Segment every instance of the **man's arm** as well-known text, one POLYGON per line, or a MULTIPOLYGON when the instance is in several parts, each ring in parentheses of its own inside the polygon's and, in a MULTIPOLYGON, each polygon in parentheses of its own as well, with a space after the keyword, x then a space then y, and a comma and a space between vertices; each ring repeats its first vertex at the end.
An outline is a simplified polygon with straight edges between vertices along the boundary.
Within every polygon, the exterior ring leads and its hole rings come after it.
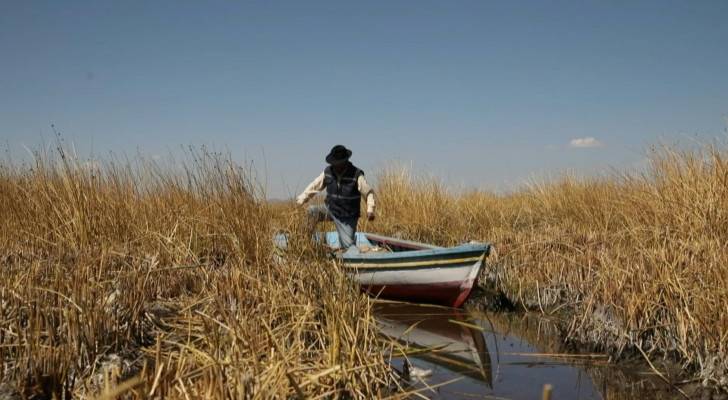
POLYGON ((324 180, 325 176, 323 171, 314 181, 310 183, 302 193, 298 196, 296 200, 297 204, 301 205, 305 204, 308 200, 324 189, 324 180))
POLYGON ((361 195, 365 197, 367 206, 367 214, 370 220, 374 219, 375 211, 376 206, 375 201, 374 191, 373 190, 366 180, 365 176, 363 174, 359 176, 357 182, 359 191, 361 195))

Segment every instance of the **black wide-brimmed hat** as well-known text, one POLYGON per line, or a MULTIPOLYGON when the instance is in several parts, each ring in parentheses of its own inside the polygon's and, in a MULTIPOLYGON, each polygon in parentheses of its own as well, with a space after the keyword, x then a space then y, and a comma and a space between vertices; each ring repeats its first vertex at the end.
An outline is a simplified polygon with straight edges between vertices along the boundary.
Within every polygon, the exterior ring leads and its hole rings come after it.
POLYGON ((352 151, 348 149, 342 145, 337 145, 332 148, 330 152, 325 159, 328 164, 335 165, 339 165, 344 163, 348 161, 352 154, 352 151))

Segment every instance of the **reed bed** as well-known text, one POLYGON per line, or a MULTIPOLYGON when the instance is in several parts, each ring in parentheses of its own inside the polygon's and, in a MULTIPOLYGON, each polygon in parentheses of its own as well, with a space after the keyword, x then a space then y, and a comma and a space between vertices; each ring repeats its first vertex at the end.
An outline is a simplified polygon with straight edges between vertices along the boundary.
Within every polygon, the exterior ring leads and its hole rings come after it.
MULTIPOLYGON (((598 389, 603 398, 614 399, 684 399, 683 395, 661 379, 643 363, 624 363, 616 368, 609 360, 609 356, 602 353, 584 353, 572 347, 573 343, 565 342, 561 337, 561 327, 557 318, 545 318, 537 313, 501 313, 489 312, 480 315, 481 320, 487 321, 487 326, 492 326, 496 332, 523 340, 539 349, 541 353, 514 353, 507 349, 488 349, 503 354, 521 357, 523 361, 547 362, 579 367, 589 376, 594 387, 598 389)), ((662 371, 676 367, 671 363, 666 365, 658 364, 662 371)), ((701 394, 700 390, 690 387, 685 390, 692 394, 701 394)), ((679 371, 672 371, 674 376, 679 376, 679 371)), ((478 316, 477 312, 473 315, 478 316)))
MULTIPOLYGON (((163 167, 140 159, 91 163, 78 161, 59 148, 55 155, 39 155, 31 166, 0 163, 0 397, 19 398, 251 398, 328 397, 369 398, 383 396, 393 379, 376 335, 369 299, 359 294, 336 266, 317 256, 316 250, 306 243, 293 243, 286 257, 275 256, 272 249, 273 213, 248 173, 217 153, 192 152, 180 167, 163 167)), ((284 227, 297 233, 301 228, 302 215, 293 212, 284 227)))
POLYGON ((611 351, 615 355, 642 354, 651 359, 661 357, 677 360, 709 386, 728 386, 728 202, 728 148, 724 145, 712 145, 698 149, 680 150, 664 147, 652 151, 650 168, 645 172, 613 173, 594 178, 563 177, 554 181, 530 185, 512 193, 498 195, 481 191, 453 192, 436 180, 411 177, 404 169, 389 169, 378 178, 379 219, 365 229, 446 245, 473 240, 494 242, 496 251, 481 281, 498 289, 517 305, 566 318, 562 328, 567 338, 611 351))

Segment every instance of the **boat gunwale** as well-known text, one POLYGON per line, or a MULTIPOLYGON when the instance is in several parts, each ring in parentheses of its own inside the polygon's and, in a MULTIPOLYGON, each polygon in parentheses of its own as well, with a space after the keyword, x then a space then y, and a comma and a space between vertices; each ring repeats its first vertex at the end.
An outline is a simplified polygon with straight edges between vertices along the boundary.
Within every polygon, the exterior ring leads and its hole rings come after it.
POLYGON ((385 263, 370 263, 344 262, 343 268, 362 271, 378 270, 382 271, 407 270, 442 269, 451 269, 465 267, 471 268, 477 263, 483 261, 483 255, 464 258, 443 259, 430 261, 423 260, 417 261, 401 261, 385 263))
POLYGON ((441 258, 445 260, 456 257, 474 257, 483 255, 488 256, 490 252, 491 245, 487 243, 482 244, 466 244, 452 247, 394 252, 380 252, 348 254, 340 255, 344 262, 351 263, 383 262, 404 262, 415 261, 434 258, 441 258))
POLYGON ((444 248, 444 247, 431 244, 392 237, 387 236, 368 232, 361 232, 368 240, 377 242, 381 242, 385 244, 389 244, 401 247, 407 247, 411 248, 405 251, 411 251, 433 249, 440 249, 444 248))

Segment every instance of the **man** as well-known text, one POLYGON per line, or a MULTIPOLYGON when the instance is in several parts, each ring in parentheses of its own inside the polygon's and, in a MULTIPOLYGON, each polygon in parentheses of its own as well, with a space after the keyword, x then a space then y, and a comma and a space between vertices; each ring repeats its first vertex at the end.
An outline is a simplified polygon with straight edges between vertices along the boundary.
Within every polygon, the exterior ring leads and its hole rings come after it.
POLYGON ((321 191, 326 190, 325 206, 311 206, 308 210, 309 216, 314 224, 326 220, 332 220, 336 227, 341 248, 346 250, 355 245, 355 234, 358 220, 361 214, 360 205, 360 197, 366 198, 368 220, 372 221, 375 217, 375 202, 373 190, 367 183, 362 171, 348 161, 353 152, 342 145, 335 145, 325 159, 329 165, 297 198, 297 203, 302 206, 312 197, 321 191))

